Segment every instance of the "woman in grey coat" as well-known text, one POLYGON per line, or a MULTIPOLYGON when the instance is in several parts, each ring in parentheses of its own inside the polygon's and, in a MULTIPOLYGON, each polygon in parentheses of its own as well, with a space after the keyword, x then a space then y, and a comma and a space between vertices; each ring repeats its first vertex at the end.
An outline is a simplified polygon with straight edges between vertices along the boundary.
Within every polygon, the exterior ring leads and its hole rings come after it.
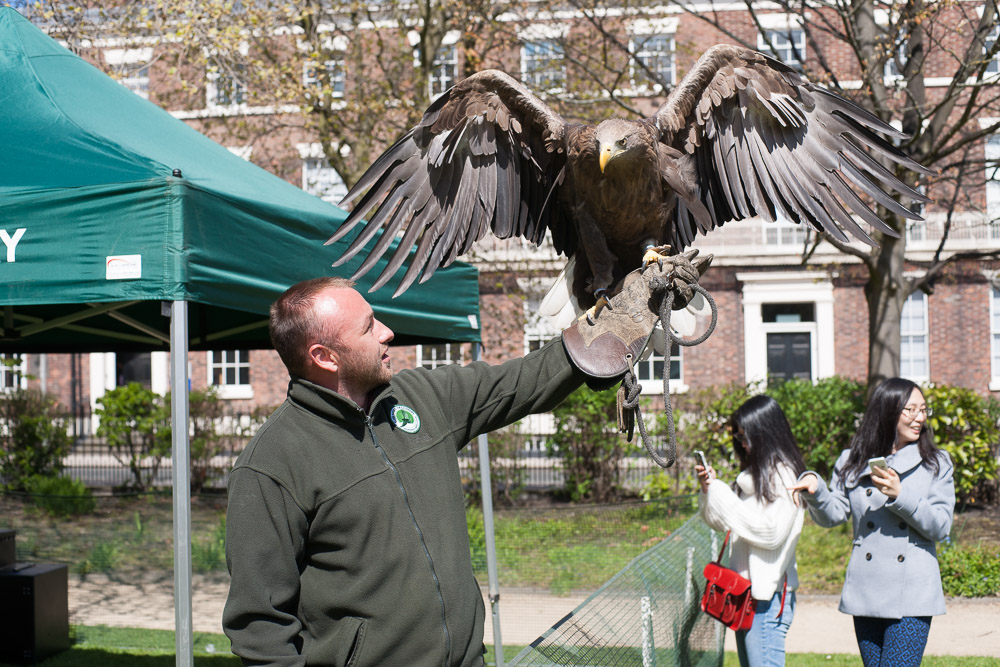
POLYGON ((845 450, 836 461, 829 488, 812 470, 802 474, 791 489, 801 491, 814 522, 827 528, 852 520, 853 546, 838 610, 853 615, 857 641, 865 667, 915 667, 921 663, 932 616, 946 613, 935 543, 949 536, 955 503, 952 462, 948 454, 935 446, 925 421, 930 411, 916 383, 893 377, 877 386, 849 450, 845 450), (869 467, 869 458, 884 457, 888 468, 869 467))

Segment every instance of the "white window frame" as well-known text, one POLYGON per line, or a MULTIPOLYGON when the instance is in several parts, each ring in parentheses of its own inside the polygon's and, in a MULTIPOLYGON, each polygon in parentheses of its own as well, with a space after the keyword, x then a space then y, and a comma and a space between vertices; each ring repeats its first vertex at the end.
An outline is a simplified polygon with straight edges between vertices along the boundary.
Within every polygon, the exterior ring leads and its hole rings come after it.
MULTIPOLYGON (((345 70, 346 65, 344 56, 340 54, 324 61, 323 66, 326 73, 326 85, 331 97, 336 98, 344 97, 346 77, 345 70)), ((313 60, 309 60, 303 63, 303 86, 307 88, 321 88, 323 84, 319 75, 319 63, 313 60)))
POLYGON ((1000 133, 985 138, 984 157, 986 161, 986 213, 987 223, 991 226, 990 239, 1000 239, 1000 133))
POLYGON ((884 67, 884 82, 889 85, 902 81, 904 75, 903 73, 908 59, 907 54, 908 40, 901 30, 897 34, 893 43, 893 53, 886 61, 884 67))
MULTIPOLYGON (((660 57, 666 55, 669 60, 668 69, 654 68, 670 87, 676 83, 676 41, 675 36, 678 23, 678 18, 669 19, 642 19, 634 21, 630 26, 630 39, 629 48, 635 60, 645 62, 645 58, 660 57), (646 48, 650 40, 666 40, 668 49, 666 54, 662 51, 648 52, 646 48)), ((644 72, 634 62, 630 62, 630 84, 633 90, 640 94, 654 94, 663 92, 662 86, 657 82, 647 80, 644 72)))
POLYGON ((655 363, 662 363, 668 372, 672 370, 676 361, 678 374, 670 377, 670 388, 671 394, 686 393, 689 388, 684 382, 684 369, 682 347, 678 345, 673 345, 669 357, 659 354, 654 350, 647 359, 638 361, 635 366, 635 376, 638 381, 643 393, 647 395, 662 395, 663 383, 663 377, 655 372, 655 363), (643 375, 647 376, 644 380, 643 375))
POLYGON ((136 94, 145 99, 149 99, 149 65, 152 59, 153 50, 150 46, 141 48, 113 49, 104 49, 103 54, 105 62, 118 75, 118 82, 136 94))
MULTIPOLYGON (((984 40, 984 56, 1000 36, 1000 24, 996 24, 993 28, 986 36, 984 40)), ((985 74, 991 78, 1000 74, 1000 53, 997 53, 990 61, 986 69, 985 74)), ((983 9, 980 7, 980 16, 983 9)))
POLYGON ((990 321, 991 353, 991 379, 989 387, 990 391, 1000 391, 1000 287, 994 284, 990 284, 989 287, 990 311, 989 309, 990 321))
POLYGON ((248 399, 253 398, 253 392, 250 375, 251 367, 249 350, 232 349, 206 352, 207 385, 216 388, 220 399, 248 399), (227 370, 236 370, 237 381, 233 383, 229 383, 224 380, 227 370), (245 368, 247 372, 247 382, 242 384, 239 380, 240 370, 245 368), (216 369, 222 370, 222 383, 216 383, 214 377, 216 369), (220 360, 216 360, 216 354, 227 355, 231 353, 235 355, 235 360, 226 359, 224 355, 220 360))
POLYGON ((929 331, 929 312, 927 295, 919 290, 909 296, 904 304, 900 319, 900 376, 919 384, 930 382, 929 331))
POLYGON ((566 90, 568 80, 564 49, 559 40, 568 35, 568 27, 564 24, 538 24, 519 32, 519 38, 522 43, 520 50, 520 63, 521 81, 530 88, 539 92, 557 93, 566 90), (551 52, 549 57, 535 57, 528 52, 532 47, 547 45, 551 52), (560 62, 557 68, 550 64, 556 61, 560 62), (541 78, 547 73, 552 73, 548 79, 541 78), (533 63, 540 63, 543 65, 536 68, 533 63))
POLYGON ((307 157, 302 160, 302 189, 326 201, 337 205, 346 196, 348 189, 342 178, 336 170, 329 165, 325 157, 307 157))
POLYGON ((27 388, 27 372, 26 355, 20 354, 14 354, 0 353, 0 359, 18 359, 20 362, 13 366, 0 365, 0 391, 7 392, 27 388))
POLYGON ((776 247, 786 247, 791 246, 802 247, 809 239, 811 228, 806 224, 797 224, 779 215, 774 222, 763 221, 762 228, 762 240, 765 246, 776 247))
POLYGON ((456 43, 447 44, 443 43, 436 53, 430 68, 428 79, 429 96, 433 101, 456 83, 458 72, 458 55, 456 43))
POLYGON ((807 57, 807 43, 805 31, 801 25, 789 24, 783 27, 770 27, 764 26, 765 34, 758 33, 758 46, 757 50, 778 60, 800 72, 804 70, 804 62, 807 57), (768 45, 768 41, 774 44, 776 51, 772 52, 768 45), (795 57, 796 50, 801 60, 795 57))
POLYGON ((736 273, 736 277, 743 285, 745 382, 760 382, 765 386, 767 379, 767 334, 805 332, 811 333, 811 375, 813 382, 833 376, 835 370, 834 310, 833 284, 829 272, 805 272, 789 271, 783 272, 736 273), (763 323, 762 305, 787 302, 814 303, 816 321, 799 323, 763 323))
POLYGON ((461 343, 443 343, 439 344, 416 344, 416 367, 431 369, 454 364, 463 365, 467 363, 466 354, 466 346, 461 343))

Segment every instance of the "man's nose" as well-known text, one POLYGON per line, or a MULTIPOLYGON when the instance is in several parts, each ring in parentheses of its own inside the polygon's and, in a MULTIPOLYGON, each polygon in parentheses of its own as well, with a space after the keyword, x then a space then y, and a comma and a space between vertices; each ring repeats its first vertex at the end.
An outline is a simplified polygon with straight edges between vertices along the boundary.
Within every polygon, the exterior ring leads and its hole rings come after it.
POLYGON ((379 321, 376 320, 381 328, 379 339, 381 343, 387 343, 394 339, 394 332, 388 327, 379 321))

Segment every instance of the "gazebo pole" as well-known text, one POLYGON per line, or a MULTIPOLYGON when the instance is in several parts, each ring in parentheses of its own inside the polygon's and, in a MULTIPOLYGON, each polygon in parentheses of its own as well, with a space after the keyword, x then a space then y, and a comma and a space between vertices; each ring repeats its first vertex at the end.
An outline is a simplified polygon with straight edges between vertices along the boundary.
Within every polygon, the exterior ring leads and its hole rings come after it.
POLYGON ((188 427, 189 407, 188 384, 188 305, 186 301, 174 301, 170 306, 170 341, 172 440, 172 470, 174 553, 175 650, 177 667, 193 667, 192 582, 191 539, 190 448, 188 427))
MULTIPOLYGON (((486 434, 480 434, 477 439, 481 481, 481 492, 483 509, 489 597, 492 615, 495 663, 497 667, 505 666, 500 624, 499 592, 493 510, 492 501, 492 487, 489 458, 488 439, 486 434)), ((482 348, 481 343, 474 343, 474 360, 482 360, 482 348)))

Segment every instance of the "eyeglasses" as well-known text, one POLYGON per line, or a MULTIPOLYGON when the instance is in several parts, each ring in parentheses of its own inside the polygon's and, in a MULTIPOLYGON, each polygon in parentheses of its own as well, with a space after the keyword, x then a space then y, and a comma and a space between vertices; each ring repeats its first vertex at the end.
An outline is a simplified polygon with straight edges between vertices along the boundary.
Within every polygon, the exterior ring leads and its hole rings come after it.
POLYGON ((927 406, 919 409, 915 407, 907 406, 902 409, 902 414, 909 418, 913 418, 920 414, 926 417, 930 417, 933 413, 931 407, 927 406))

